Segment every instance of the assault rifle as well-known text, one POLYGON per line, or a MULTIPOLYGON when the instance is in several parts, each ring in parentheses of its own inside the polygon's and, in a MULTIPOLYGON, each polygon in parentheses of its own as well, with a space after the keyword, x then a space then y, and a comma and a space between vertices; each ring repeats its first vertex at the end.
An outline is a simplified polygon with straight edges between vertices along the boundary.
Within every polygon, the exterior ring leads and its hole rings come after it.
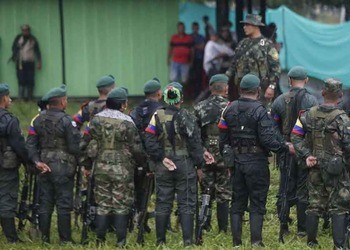
POLYGON ((82 212, 82 208, 81 193, 82 193, 81 189, 82 171, 80 167, 78 165, 76 172, 76 183, 75 187, 74 204, 74 211, 75 215, 74 222, 75 227, 79 229, 79 225, 78 220, 79 216, 82 212))
POLYGON ((196 229, 195 238, 195 244, 197 245, 201 245, 203 242, 202 236, 203 232, 203 230, 207 222, 208 218, 208 217, 210 214, 210 190, 211 189, 207 188, 202 196, 202 204, 200 209, 199 212, 196 229))
POLYGON ((30 188, 29 182, 29 178, 27 173, 25 173, 25 178, 23 182, 23 185, 21 193, 21 198, 18 211, 17 216, 19 220, 18 226, 18 230, 21 231, 24 229, 25 225, 25 220, 28 218, 29 204, 28 198, 29 194, 29 186, 30 188))
POLYGON ((346 230, 345 235, 344 246, 343 246, 345 250, 346 250, 350 249, 349 241, 350 235, 350 215, 348 214, 347 213, 346 220, 346 230))
POLYGON ((31 212, 30 223, 31 221, 30 235, 32 240, 39 238, 40 233, 39 224, 39 211, 40 187, 38 184, 37 175, 31 174, 30 178, 30 183, 34 183, 34 187, 29 189, 34 191, 33 192, 32 202, 30 205, 31 212))
POLYGON ((93 186, 92 188, 93 184, 92 182, 96 163, 94 162, 91 172, 88 178, 88 182, 87 189, 81 191, 81 197, 85 197, 85 199, 82 199, 82 218, 83 224, 81 238, 81 244, 86 244, 88 241, 88 229, 91 224, 94 220, 96 215, 96 206, 92 202, 93 186))
POLYGON ((144 199, 142 204, 141 205, 141 210, 139 215, 138 222, 137 221, 138 226, 137 243, 143 245, 144 241, 144 234, 146 230, 145 229, 148 217, 149 216, 147 210, 150 198, 152 193, 154 182, 154 178, 153 174, 146 174, 145 181, 146 192, 145 193, 145 199, 144 199))
POLYGON ((284 243, 284 237, 283 239, 284 234, 283 225, 287 224, 288 222, 288 213, 289 207, 287 193, 288 195, 289 178, 291 170, 291 161, 289 152, 287 152, 282 156, 284 157, 283 162, 283 166, 280 167, 281 171, 281 181, 284 180, 284 183, 282 191, 280 195, 281 195, 281 207, 278 216, 280 221, 279 242, 284 243))

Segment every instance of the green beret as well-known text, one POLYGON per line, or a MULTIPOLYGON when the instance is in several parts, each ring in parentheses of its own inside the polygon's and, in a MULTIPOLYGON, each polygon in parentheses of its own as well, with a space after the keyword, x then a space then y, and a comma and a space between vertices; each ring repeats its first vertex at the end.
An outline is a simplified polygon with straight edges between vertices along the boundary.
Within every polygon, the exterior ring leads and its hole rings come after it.
POLYGON ((126 88, 118 87, 110 91, 107 97, 107 99, 111 99, 114 98, 118 100, 125 100, 129 99, 127 97, 128 95, 126 90, 124 89, 126 88))
POLYGON ((180 83, 176 82, 172 82, 168 84, 167 87, 170 86, 172 86, 178 89, 182 92, 183 91, 183 87, 180 83))
POLYGON ((62 97, 66 96, 66 86, 64 85, 60 86, 62 87, 57 87, 52 89, 44 95, 45 99, 48 101, 53 98, 62 97))
POLYGON ((45 94, 46 95, 42 96, 41 101, 46 102, 48 101, 48 95, 47 94, 49 93, 45 94))
POLYGON ((0 96, 10 95, 9 94, 9 87, 7 83, 1 83, 0 86, 0 96))
POLYGON ((210 79, 209 83, 210 87, 213 83, 221 82, 219 83, 225 83, 227 84, 229 79, 227 75, 223 74, 217 74, 213 76, 210 79))
POLYGON ((242 79, 240 83, 240 88, 243 89, 249 89, 256 88, 260 86, 260 80, 256 75, 252 74, 246 74, 242 79))
POLYGON ((154 80, 160 83, 160 80, 156 77, 155 77, 151 80, 154 80))
POLYGON ((97 88, 107 87, 113 85, 115 82, 115 78, 111 75, 107 75, 105 76, 104 76, 100 79, 98 81, 96 85, 97 88))
POLYGON ((149 94, 155 93, 157 91, 161 89, 161 86, 159 81, 153 80, 149 80, 151 81, 147 81, 144 85, 144 93, 149 94))
POLYGON ((325 80, 324 81, 325 85, 325 89, 324 90, 330 93, 341 93, 342 91, 342 87, 343 83, 339 80, 333 78, 329 78, 325 80))
POLYGON ((305 69, 306 68, 304 68, 300 66, 296 66, 292 68, 291 68, 289 72, 288 73, 288 77, 289 77, 296 80, 303 80, 307 78, 307 73, 305 69))

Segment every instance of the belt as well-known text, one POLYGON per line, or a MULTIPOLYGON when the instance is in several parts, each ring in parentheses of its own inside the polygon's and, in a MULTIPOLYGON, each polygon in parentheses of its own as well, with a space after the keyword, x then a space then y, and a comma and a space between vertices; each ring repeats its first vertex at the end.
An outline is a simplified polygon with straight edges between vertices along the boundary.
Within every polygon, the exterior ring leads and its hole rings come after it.
POLYGON ((255 153, 264 153, 264 151, 261 147, 257 146, 253 146, 249 147, 234 147, 233 150, 236 155, 240 154, 255 153))
POLYGON ((174 150, 170 149, 165 149, 164 151, 165 155, 174 156, 189 156, 188 151, 185 149, 176 150, 174 153, 174 150))

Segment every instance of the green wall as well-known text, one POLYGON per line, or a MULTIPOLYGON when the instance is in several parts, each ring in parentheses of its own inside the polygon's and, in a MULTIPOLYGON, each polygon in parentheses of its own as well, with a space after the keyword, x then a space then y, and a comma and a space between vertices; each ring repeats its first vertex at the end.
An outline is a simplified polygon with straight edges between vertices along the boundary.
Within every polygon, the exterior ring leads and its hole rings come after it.
MULTIPOLYGON (((178 0, 63 0, 65 59, 66 82, 70 96, 96 96, 95 84, 97 79, 103 75, 108 74, 114 75, 118 85, 127 87, 131 95, 143 95, 142 88, 144 82, 157 75, 164 84, 168 79, 168 69, 166 63, 168 44, 171 34, 175 32, 178 18, 178 0)), ((50 87, 62 84, 61 38, 60 34, 58 0, 0 0, 0 34, 1 38, 0 57, 0 81, 7 81, 17 95, 17 82, 13 63, 7 64, 7 60, 11 54, 11 45, 15 36, 19 31, 19 26, 24 23, 29 23, 32 27, 32 32, 39 40, 43 56, 43 69, 37 73, 35 95, 43 95, 50 87)))

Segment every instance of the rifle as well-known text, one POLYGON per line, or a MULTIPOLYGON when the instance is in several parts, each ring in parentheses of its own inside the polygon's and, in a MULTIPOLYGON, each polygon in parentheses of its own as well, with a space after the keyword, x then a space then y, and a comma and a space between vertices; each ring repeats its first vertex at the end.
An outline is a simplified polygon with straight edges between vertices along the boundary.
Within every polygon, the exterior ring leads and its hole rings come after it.
POLYGON ((83 224, 81 236, 81 244, 86 244, 88 241, 88 229, 91 224, 94 220, 96 215, 96 207, 94 203, 93 205, 91 201, 93 189, 92 184, 93 177, 96 163, 94 161, 93 166, 90 175, 89 174, 87 189, 82 191, 81 193, 82 195, 80 196, 85 197, 84 201, 82 198, 82 215, 81 213, 83 224))
POLYGON ((79 229, 79 225, 78 221, 79 215, 80 215, 82 211, 81 191, 81 180, 82 178, 81 169, 78 165, 76 172, 76 183, 75 187, 74 204, 74 211, 75 215, 74 222, 75 227, 79 229))
POLYGON ((34 178, 34 186, 32 190, 33 190, 33 195, 32 202, 30 206, 31 212, 31 216, 29 219, 32 225, 30 229, 30 236, 32 240, 39 238, 40 233, 39 226, 39 202, 40 192, 40 188, 38 184, 37 175, 33 174, 30 175, 31 179, 34 178))
POLYGON ((282 173, 281 177, 281 181, 284 177, 284 184, 281 195, 281 205, 280 212, 278 216, 280 220, 280 221, 279 242, 284 243, 283 232, 283 225, 284 225, 289 222, 288 221, 288 208, 289 210, 288 200, 287 193, 288 195, 289 178, 291 170, 291 161, 289 152, 285 152, 283 162, 284 162, 283 166, 279 167, 281 168, 281 172, 284 171, 284 176, 282 173))
POLYGON ((25 226, 25 222, 24 221, 28 218, 28 214, 29 208, 28 202, 29 188, 30 188, 29 181, 28 173, 26 171, 25 176, 25 178, 23 182, 23 185, 21 193, 21 198, 17 215, 18 219, 19 219, 18 230, 21 231, 23 230, 25 226))
POLYGON ((208 217, 210 213, 210 190, 211 189, 207 188, 202 196, 202 204, 199 212, 195 237, 195 244, 197 245, 201 245, 203 242, 202 236, 203 232, 203 228, 204 228, 207 222, 208 217))
POLYGON ((346 223, 347 221, 346 226, 345 238, 344 243, 344 249, 346 250, 350 249, 349 241, 350 235, 350 216, 348 213, 346 217, 346 223))
POLYGON ((146 223, 148 218, 148 214, 147 210, 150 198, 152 193, 154 182, 154 178, 153 174, 146 174, 145 183, 146 188, 145 197, 141 206, 141 209, 138 221, 138 226, 137 243, 143 245, 144 241, 144 235, 146 223))

